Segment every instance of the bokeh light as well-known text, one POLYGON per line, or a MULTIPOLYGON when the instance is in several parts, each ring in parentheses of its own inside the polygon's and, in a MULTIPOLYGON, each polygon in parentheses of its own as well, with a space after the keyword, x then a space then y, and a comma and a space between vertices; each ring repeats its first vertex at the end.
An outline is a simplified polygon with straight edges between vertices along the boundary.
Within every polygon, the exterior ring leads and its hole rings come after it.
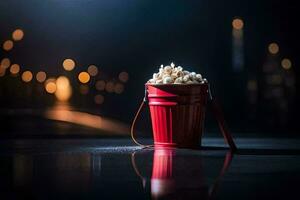
POLYGON ((79 90, 80 93, 84 95, 88 94, 89 93, 89 89, 88 85, 80 85, 79 90))
POLYGON ((11 63, 9 58, 3 58, 1 61, 1 68, 7 69, 7 67, 8 69, 11 63))
POLYGON ((23 30, 19 29, 16 29, 12 34, 12 36, 13 40, 18 41, 22 40, 24 36, 24 34, 23 30))
POLYGON ((43 71, 39 71, 36 75, 36 80, 41 83, 45 81, 47 76, 45 72, 43 71))
POLYGON ((286 58, 285 58, 281 61, 281 65, 283 69, 288 70, 292 67, 292 64, 290 59, 286 58))
POLYGON ((14 75, 18 74, 20 70, 20 66, 18 64, 14 64, 12 65, 11 65, 10 69, 10 73, 14 75))
POLYGON ((97 90, 101 91, 105 89, 105 85, 106 85, 105 81, 101 80, 97 81, 95 86, 97 90))
POLYGON ((33 76, 32 72, 30 71, 27 71, 23 72, 22 76, 22 80, 25 82, 30 82, 32 80, 33 76))
POLYGON ((5 51, 9 51, 13 48, 14 44, 12 40, 6 40, 3 44, 3 48, 5 51))
POLYGON ((95 96, 94 99, 95 103, 98 104, 103 104, 104 100, 104 96, 99 94, 95 96))
POLYGON ((110 82, 107 82, 105 87, 106 91, 110 93, 114 92, 114 82, 112 81, 108 81, 110 82))
POLYGON ((114 92, 118 94, 121 94, 124 90, 124 85, 120 83, 116 83, 114 87, 114 92))
POLYGON ((75 65, 75 64, 74 60, 70 59, 65 59, 63 62, 63 66, 66 71, 72 71, 74 69, 75 65))
POLYGON ((87 70, 90 76, 96 76, 98 74, 98 70, 97 66, 93 65, 90 65, 87 70))
POLYGON ((68 101, 70 98, 72 94, 72 89, 70 85, 70 82, 68 78, 64 76, 61 76, 56 79, 56 89, 55 94, 56 98, 60 101, 68 101))
POLYGON ((118 77, 119 77, 119 80, 125 83, 126 82, 128 81, 129 77, 128 73, 126 72, 121 72, 118 77))
POLYGON ((234 29, 241 30, 243 28, 244 24, 243 20, 238 18, 236 20, 235 18, 232 22, 232 25, 234 29))
POLYGON ((78 80, 82 83, 88 83, 90 79, 90 75, 86 72, 80 72, 78 76, 78 80))
POLYGON ((51 94, 55 93, 56 89, 57 89, 56 84, 56 79, 52 78, 50 78, 46 80, 45 84, 45 88, 46 92, 50 93, 51 94))
POLYGON ((5 68, 0 67, 0 77, 1 77, 5 76, 6 70, 5 68))
POLYGON ((273 42, 274 43, 270 43, 268 47, 269 52, 272 54, 277 54, 279 52, 279 48, 278 44, 273 42))

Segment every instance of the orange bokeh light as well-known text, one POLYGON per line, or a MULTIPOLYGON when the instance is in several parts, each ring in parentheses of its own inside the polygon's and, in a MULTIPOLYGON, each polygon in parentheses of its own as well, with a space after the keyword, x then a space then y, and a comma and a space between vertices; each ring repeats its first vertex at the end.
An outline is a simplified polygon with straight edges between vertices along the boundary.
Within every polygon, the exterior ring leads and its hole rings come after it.
POLYGON ((270 43, 268 47, 269 52, 272 54, 277 54, 279 51, 279 47, 277 43, 270 43))
POLYGON ((14 44, 12 40, 6 40, 3 44, 3 48, 5 51, 9 51, 13 48, 14 44))
POLYGON ((11 63, 9 58, 3 58, 1 61, 1 68, 4 68, 5 69, 9 67, 11 63))
POLYGON ((75 65, 75 64, 74 60, 70 59, 65 59, 63 62, 63 66, 66 71, 72 71, 74 69, 75 65))
POLYGON ((88 83, 90 79, 90 75, 86 72, 81 72, 78 76, 78 80, 82 83, 88 83))
POLYGON ((106 85, 105 81, 101 80, 97 81, 95 86, 97 90, 101 91, 105 89, 105 85, 106 85))
POLYGON ((12 66, 11 64, 10 70, 11 74, 15 75, 19 73, 20 69, 20 66, 17 64, 13 64, 12 66))
POLYGON ((285 58, 281 61, 281 65, 283 69, 288 70, 292 67, 292 63, 290 59, 286 58, 285 58))
POLYGON ((96 76, 98 74, 98 70, 97 66, 93 65, 90 65, 87 70, 90 76, 96 76))
POLYGON ((114 92, 114 82, 110 81, 106 84, 105 88, 106 90, 106 91, 110 93, 114 92))
POLYGON ((45 81, 47 76, 45 72, 43 71, 39 71, 36 75, 36 77, 37 81, 41 83, 45 81))
POLYGON ((123 82, 127 82, 129 78, 129 76, 127 72, 121 72, 118 77, 119 77, 119 80, 123 82))
POLYGON ((232 25, 234 29, 241 30, 243 28, 244 24, 243 20, 238 18, 236 20, 235 18, 232 22, 232 25))
POLYGON ((118 94, 121 94, 124 90, 124 85, 120 83, 116 83, 118 84, 115 84, 114 88, 114 92, 118 94))
POLYGON ((22 40, 24 36, 24 33, 22 29, 16 29, 12 34, 12 36, 13 40, 18 41, 22 40))
POLYGON ((22 76, 22 80, 25 82, 30 82, 32 80, 33 76, 32 72, 28 71, 24 71, 26 72, 23 72, 22 76))

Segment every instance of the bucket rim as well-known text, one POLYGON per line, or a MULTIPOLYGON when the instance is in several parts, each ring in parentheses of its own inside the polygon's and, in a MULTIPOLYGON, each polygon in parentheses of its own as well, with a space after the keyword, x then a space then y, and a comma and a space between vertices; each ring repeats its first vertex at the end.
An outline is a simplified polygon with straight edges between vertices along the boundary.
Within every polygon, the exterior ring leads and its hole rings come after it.
POLYGON ((153 83, 155 84, 151 83, 145 83, 146 86, 169 86, 176 87, 191 86, 206 86, 209 84, 207 83, 198 83, 182 84, 175 84, 173 83, 169 84, 171 83, 167 84, 165 84, 161 83, 163 84, 159 84, 153 83))

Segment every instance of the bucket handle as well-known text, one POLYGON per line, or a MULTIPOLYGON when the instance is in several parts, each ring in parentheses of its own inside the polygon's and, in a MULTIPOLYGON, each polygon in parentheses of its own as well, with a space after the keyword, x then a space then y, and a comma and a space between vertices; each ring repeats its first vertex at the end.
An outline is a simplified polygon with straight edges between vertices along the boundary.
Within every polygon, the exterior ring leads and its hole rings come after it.
MULTIPOLYGON (((221 107, 215 97, 214 99, 211 91, 210 86, 208 83, 209 102, 210 102, 213 114, 217 121, 218 125, 226 143, 229 145, 230 149, 232 152, 236 152, 237 148, 232 136, 229 130, 226 125, 223 112, 221 107)), ((147 89, 145 85, 145 94, 143 100, 140 105, 137 112, 136 113, 131 125, 130 131, 132 140, 137 145, 143 148, 147 148, 155 146, 153 145, 146 145, 142 144, 136 140, 135 134, 134 130, 137 119, 141 112, 147 101, 147 89)))
POLYGON ((147 89, 145 85, 145 92, 144 97, 139 107, 131 124, 130 132, 131 134, 131 138, 135 144, 143 148, 147 148, 155 146, 153 145, 146 145, 142 144, 136 140, 135 134, 134 130, 137 119, 141 112, 147 101, 147 89))

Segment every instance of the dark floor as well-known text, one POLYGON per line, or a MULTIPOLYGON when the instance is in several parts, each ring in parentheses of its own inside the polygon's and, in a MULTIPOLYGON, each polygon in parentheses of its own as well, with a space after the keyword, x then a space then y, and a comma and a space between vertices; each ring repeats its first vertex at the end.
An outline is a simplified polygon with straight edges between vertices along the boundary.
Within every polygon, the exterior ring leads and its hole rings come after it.
MULTIPOLYGON (((78 139, 26 140, 0 140, 0 156, 1 164, 0 173, 1 199, 152 199, 278 199, 293 199, 298 196, 298 185, 300 178, 300 139, 267 139, 259 138, 237 139, 239 150, 238 154, 232 155, 227 151, 221 138, 206 138, 203 142, 206 147, 211 146, 202 150, 146 149, 142 150, 134 145, 129 139, 78 139)), ((143 142, 152 142, 147 140, 143 142)))

